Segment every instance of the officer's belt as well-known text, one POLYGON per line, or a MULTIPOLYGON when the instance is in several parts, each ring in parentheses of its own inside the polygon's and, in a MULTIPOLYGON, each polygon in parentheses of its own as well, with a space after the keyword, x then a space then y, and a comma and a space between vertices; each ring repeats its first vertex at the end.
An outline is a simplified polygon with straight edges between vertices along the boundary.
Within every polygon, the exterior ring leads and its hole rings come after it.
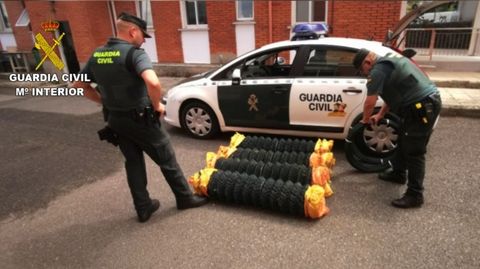
POLYGON ((146 113, 148 109, 152 109, 151 106, 146 106, 148 107, 141 107, 129 110, 124 111, 122 110, 108 110, 108 113, 113 116, 118 117, 135 117, 142 116, 146 113))
POLYGON ((415 107, 415 104, 419 103, 432 102, 436 103, 437 102, 440 100, 440 93, 437 91, 436 91, 431 94, 428 95, 417 101, 411 103, 407 105, 402 106, 401 109, 406 109, 410 107, 415 107))
POLYGON ((124 111, 112 110, 108 110, 108 113, 113 116, 118 117, 131 117, 135 115, 136 115, 137 111, 136 109, 131 109, 133 110, 124 111))

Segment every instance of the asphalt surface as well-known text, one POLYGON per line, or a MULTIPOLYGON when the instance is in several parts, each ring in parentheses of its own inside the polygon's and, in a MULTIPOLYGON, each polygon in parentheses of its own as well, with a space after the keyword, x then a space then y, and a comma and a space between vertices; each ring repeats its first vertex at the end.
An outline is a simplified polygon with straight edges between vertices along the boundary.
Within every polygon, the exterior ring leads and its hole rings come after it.
MULTIPOLYGON (((147 158, 150 196, 160 199, 162 206, 148 223, 137 224, 125 177, 122 157, 116 148, 97 139, 95 131, 103 127, 98 107, 81 98, 33 98, 12 96, 9 85, 0 85, 1 162, 0 176, 0 268, 353 268, 480 268, 480 167, 478 160, 480 133, 479 118, 442 117, 432 137, 427 153, 426 204, 421 209, 401 210, 390 207, 389 202, 404 192, 404 187, 379 181, 374 174, 359 173, 349 166, 344 156, 342 141, 335 141, 334 154, 337 159, 332 186, 335 194, 326 201, 331 213, 321 220, 310 220, 282 215, 259 209, 212 202, 201 208, 183 211, 176 211, 174 198, 157 166, 147 158)), ((224 134, 212 140, 196 140, 188 137, 180 130, 167 126, 181 166, 188 177, 205 166, 205 153, 228 143, 231 134, 224 134)))

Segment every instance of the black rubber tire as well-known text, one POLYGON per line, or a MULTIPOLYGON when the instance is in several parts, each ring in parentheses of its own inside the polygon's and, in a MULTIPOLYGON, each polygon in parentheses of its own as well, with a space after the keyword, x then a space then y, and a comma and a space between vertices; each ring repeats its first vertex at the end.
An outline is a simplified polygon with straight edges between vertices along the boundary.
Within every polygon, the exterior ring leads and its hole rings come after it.
POLYGON ((211 138, 216 135, 219 131, 219 125, 217 117, 211 108, 206 104, 200 101, 191 101, 182 106, 180 114, 180 119, 181 127, 191 136, 195 138, 203 139, 207 139, 211 138), (202 112, 202 115, 207 115, 209 119, 206 121, 210 124, 210 128, 207 128, 205 133, 197 133, 189 128, 187 122, 188 122, 187 117, 188 114, 195 112, 202 112))
POLYGON ((364 127, 363 123, 359 123, 351 128, 347 137, 345 141, 345 150, 347 161, 355 168, 360 171, 365 172, 379 172, 387 169, 390 165, 390 160, 394 158, 396 151, 391 154, 390 156, 386 157, 375 156, 371 151, 363 152, 362 153, 362 149, 358 147, 357 143, 354 143, 354 138, 357 136, 362 135, 364 127))
MULTIPOLYGON (((362 131, 351 136, 349 140, 356 144, 357 147, 364 155, 381 158, 384 157, 389 157, 394 154, 395 150, 387 152, 382 153, 376 151, 371 148, 365 143, 365 139, 363 133, 363 128, 362 131)), ((394 129, 397 135, 399 134, 400 130, 400 118, 396 115, 392 113, 387 113, 382 120, 383 124, 387 124, 394 129)), ((353 121, 351 126, 354 127, 359 123, 363 116, 361 113, 353 121)))

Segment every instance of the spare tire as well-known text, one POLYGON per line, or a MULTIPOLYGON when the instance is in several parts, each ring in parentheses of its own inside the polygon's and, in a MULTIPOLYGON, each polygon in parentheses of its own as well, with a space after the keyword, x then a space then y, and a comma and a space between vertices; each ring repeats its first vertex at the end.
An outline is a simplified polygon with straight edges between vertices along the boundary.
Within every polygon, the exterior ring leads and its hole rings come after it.
MULTIPOLYGON (((400 131, 400 119, 394 114, 388 113, 385 118, 376 125, 365 125, 359 122, 352 126, 345 141, 345 151, 348 162, 355 168, 363 172, 380 172, 390 167, 390 162, 394 157, 397 151, 398 143, 398 135, 400 131), (378 135, 378 137, 374 137, 373 134, 378 135), (374 140, 369 142, 368 138, 374 140)), ((357 118, 361 119, 361 114, 357 118)))

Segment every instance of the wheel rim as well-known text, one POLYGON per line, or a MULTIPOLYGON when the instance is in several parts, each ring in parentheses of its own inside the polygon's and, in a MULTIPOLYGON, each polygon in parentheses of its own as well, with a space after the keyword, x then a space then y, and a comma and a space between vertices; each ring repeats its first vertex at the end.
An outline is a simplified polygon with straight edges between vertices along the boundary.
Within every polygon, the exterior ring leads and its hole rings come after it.
POLYGON ((364 140, 365 144, 368 148, 374 152, 381 153, 387 153, 391 152, 397 148, 398 142, 398 136, 395 129, 387 124, 382 124, 378 125, 372 125, 365 127, 363 135, 364 140))
POLYGON ((194 134, 200 136, 204 136, 209 134, 212 128, 212 120, 208 112, 201 108, 197 107, 193 107, 188 110, 185 117, 187 128, 194 134))

